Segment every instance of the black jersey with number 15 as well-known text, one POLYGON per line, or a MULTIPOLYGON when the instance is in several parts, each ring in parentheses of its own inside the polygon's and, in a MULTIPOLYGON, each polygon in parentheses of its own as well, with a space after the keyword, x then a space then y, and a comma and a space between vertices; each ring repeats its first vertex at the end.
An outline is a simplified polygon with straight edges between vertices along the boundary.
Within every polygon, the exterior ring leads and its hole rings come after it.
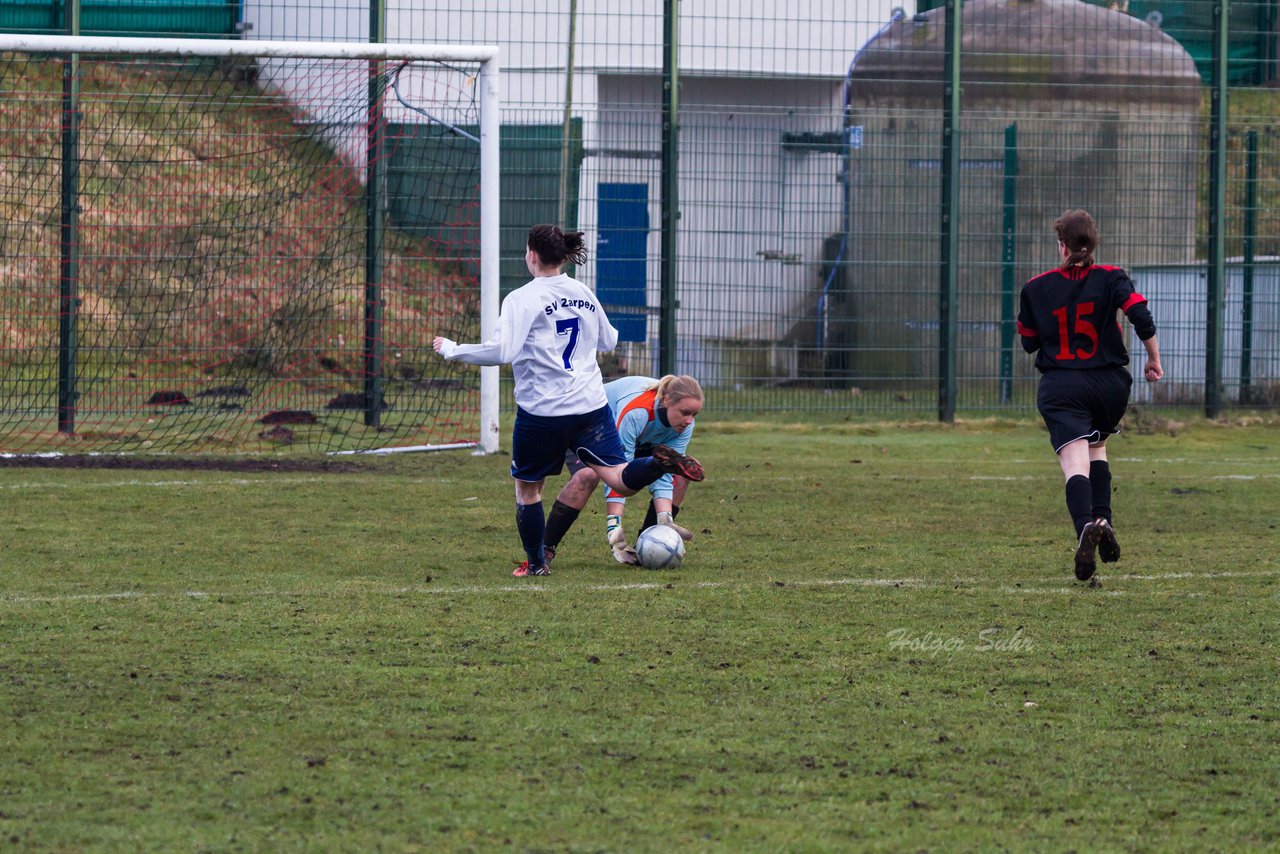
POLYGON ((1146 340, 1155 334, 1155 326, 1145 297, 1136 292, 1128 274, 1120 267, 1095 264, 1086 268, 1054 269, 1030 279, 1023 288, 1017 325, 1024 350, 1037 353, 1034 365, 1042 372, 1057 369, 1088 369, 1128 365, 1129 359, 1116 311, 1124 311, 1141 340, 1146 340))

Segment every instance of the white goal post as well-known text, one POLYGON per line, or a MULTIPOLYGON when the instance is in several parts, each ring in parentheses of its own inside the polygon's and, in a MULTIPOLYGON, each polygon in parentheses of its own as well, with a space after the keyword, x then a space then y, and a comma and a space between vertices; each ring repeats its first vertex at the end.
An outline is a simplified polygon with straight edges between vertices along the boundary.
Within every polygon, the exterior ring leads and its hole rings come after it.
MULTIPOLYGON (((452 62, 478 64, 478 104, 480 188, 479 215, 480 332, 486 338, 497 326, 499 307, 499 127, 500 117, 499 50, 497 46, 342 42, 303 42, 276 40, 232 40, 171 38, 106 37, 23 34, 0 34, 0 52, 81 55, 159 56, 224 59, 341 60, 452 62)), ((499 368, 486 366, 480 370, 479 435, 476 443, 480 452, 491 453, 498 451, 498 404, 499 368)), ((434 445, 418 447, 391 450, 434 450, 434 445)))

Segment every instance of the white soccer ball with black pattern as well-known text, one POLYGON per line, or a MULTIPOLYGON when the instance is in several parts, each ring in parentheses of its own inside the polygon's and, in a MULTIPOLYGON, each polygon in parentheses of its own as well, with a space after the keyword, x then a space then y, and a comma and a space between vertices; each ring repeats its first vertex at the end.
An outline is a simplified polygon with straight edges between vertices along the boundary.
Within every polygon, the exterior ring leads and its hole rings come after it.
POLYGON ((675 530, 664 525, 654 525, 642 531, 637 540, 635 548, 640 564, 648 569, 674 569, 680 566, 686 554, 685 542, 675 530))

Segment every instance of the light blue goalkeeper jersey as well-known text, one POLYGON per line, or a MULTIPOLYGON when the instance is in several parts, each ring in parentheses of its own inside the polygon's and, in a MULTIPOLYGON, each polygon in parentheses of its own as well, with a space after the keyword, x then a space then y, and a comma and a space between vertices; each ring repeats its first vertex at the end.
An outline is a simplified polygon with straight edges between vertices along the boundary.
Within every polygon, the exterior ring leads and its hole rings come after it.
MULTIPOLYGON (((677 431, 664 425, 655 412, 657 378, 634 376, 619 379, 605 384, 604 388, 610 409, 614 417, 627 460, 635 459, 637 447, 660 444, 667 445, 682 454, 686 453, 696 422, 692 423, 683 431, 677 431)), ((672 476, 665 474, 648 487, 653 497, 670 499, 673 495, 672 476)), ((626 500, 613 492, 605 485, 607 501, 621 502, 626 500)))

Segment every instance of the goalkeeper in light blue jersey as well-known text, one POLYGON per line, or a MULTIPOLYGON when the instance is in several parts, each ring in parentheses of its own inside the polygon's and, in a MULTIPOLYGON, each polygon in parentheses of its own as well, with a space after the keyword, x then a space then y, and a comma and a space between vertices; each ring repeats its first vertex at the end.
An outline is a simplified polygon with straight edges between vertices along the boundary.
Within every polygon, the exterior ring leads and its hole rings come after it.
POLYGON ((512 574, 517 577, 550 575, 544 544, 545 522, 541 493, 546 478, 562 472, 567 451, 572 451, 619 494, 633 494, 667 473, 676 472, 696 481, 705 477, 700 463, 659 444, 640 457, 625 455, 608 405, 596 354, 614 348, 619 337, 593 292, 561 271, 567 260, 579 264, 586 260, 583 232, 565 232, 556 225, 541 224, 530 229, 524 260, 532 280, 504 297, 493 337, 480 344, 459 344, 443 336, 434 336, 433 347, 442 358, 478 365, 512 364, 517 407, 512 442, 511 476, 515 482, 517 530, 527 558, 512 574))
MULTIPOLYGON (((694 431, 696 417, 703 405, 703 392, 697 380, 687 375, 670 375, 657 379, 646 377, 627 377, 605 384, 606 394, 627 459, 647 456, 655 446, 664 445, 684 455, 694 431)), ((548 515, 545 546, 550 560, 561 541, 601 481, 590 468, 576 467, 572 478, 561 491, 548 515)), ((679 475, 665 474, 648 486, 652 497, 647 516, 639 531, 658 523, 673 528, 685 541, 693 539, 693 533, 675 522, 690 481, 679 475)), ((626 498, 605 484, 607 540, 613 556, 619 563, 634 565, 638 563, 635 551, 628 545, 622 522, 626 498)))

